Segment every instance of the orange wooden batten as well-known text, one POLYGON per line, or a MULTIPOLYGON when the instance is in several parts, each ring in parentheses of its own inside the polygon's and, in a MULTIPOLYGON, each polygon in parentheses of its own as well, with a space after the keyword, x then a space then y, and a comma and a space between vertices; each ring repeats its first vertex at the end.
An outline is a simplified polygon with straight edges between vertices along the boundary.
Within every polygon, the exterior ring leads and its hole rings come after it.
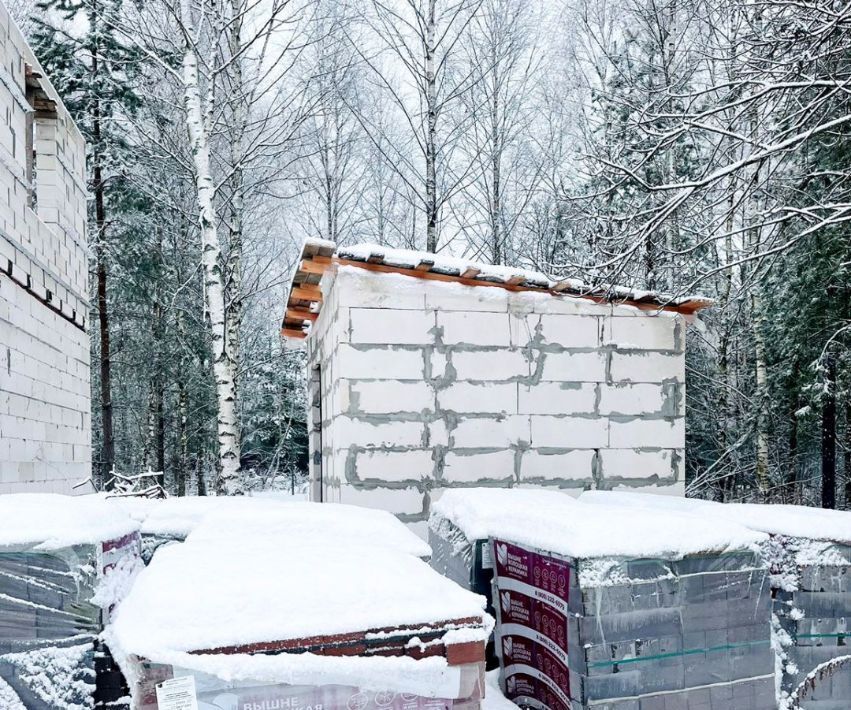
POLYGON ((365 261, 335 256, 332 251, 311 245, 306 245, 299 268, 294 275, 281 332, 284 338, 304 339, 307 335, 306 326, 316 320, 323 299, 318 283, 325 271, 333 265, 350 266, 378 273, 394 273, 427 280, 457 283, 469 286, 499 288, 515 292, 524 292, 528 291, 548 293, 554 297, 565 296, 580 298, 601 304, 612 303, 628 305, 646 311, 662 310, 681 314, 690 317, 703 308, 713 305, 710 299, 696 298, 677 304, 666 304, 657 300, 618 299, 601 293, 575 293, 576 286, 568 281, 559 282, 550 287, 523 285, 526 276, 520 272, 503 282, 480 279, 481 269, 470 265, 459 276, 432 271, 435 262, 424 258, 412 268, 402 267, 384 263, 381 254, 373 254, 365 261), (314 304, 318 305, 314 311, 309 308, 314 304))

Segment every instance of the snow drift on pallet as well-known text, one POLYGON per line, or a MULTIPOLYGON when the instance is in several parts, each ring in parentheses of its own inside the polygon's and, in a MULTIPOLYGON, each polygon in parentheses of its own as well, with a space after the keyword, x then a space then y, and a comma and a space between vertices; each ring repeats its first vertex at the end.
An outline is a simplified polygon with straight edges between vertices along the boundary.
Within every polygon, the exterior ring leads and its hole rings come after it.
POLYGON ((670 499, 639 493, 586 492, 579 499, 587 503, 607 505, 611 502, 652 511, 689 511, 709 520, 732 521, 772 535, 761 547, 761 555, 769 568, 773 599, 773 638, 778 661, 777 692, 780 708, 785 707, 791 694, 798 692, 801 709, 816 710, 846 707, 851 689, 851 671, 847 664, 831 667, 829 661, 848 655, 848 622, 851 617, 851 513, 790 505, 725 504, 695 499, 670 499), (819 673, 812 673, 818 668, 826 669, 819 673))
POLYGON ((97 693, 95 673, 97 637, 115 604, 124 596, 140 566, 138 524, 94 496, 74 497, 46 494, 0 495, 0 700, 0 707, 16 708, 16 702, 30 710, 82 710, 90 707, 97 693))
POLYGON ((482 691, 484 643, 493 623, 483 611, 484 601, 440 576, 414 555, 367 542, 349 544, 336 533, 324 537, 321 511, 308 537, 300 533, 283 537, 256 536, 254 526, 232 527, 230 541, 203 532, 203 524, 181 544, 160 548, 121 607, 107 637, 124 670, 139 708, 158 708, 156 686, 169 678, 191 677, 201 709, 257 697, 275 703, 287 698, 331 708, 353 703, 362 708, 392 706, 392 695, 406 693, 413 708, 464 706, 477 707, 482 691))
POLYGON ((229 542, 235 533, 241 538, 253 537, 257 539, 284 540, 290 545, 300 538, 308 545, 319 537, 331 544, 344 544, 348 546, 368 546, 385 547, 420 558, 429 558, 431 553, 429 545, 389 512, 343 504, 299 502, 295 503, 280 503, 260 509, 243 508, 239 509, 225 508, 214 510, 197 526, 188 539, 193 542, 229 542))

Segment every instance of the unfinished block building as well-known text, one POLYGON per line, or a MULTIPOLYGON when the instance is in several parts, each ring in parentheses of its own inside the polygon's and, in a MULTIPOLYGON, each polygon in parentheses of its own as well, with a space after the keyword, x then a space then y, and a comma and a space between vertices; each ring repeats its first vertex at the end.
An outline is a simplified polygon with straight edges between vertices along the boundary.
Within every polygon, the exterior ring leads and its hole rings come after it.
POLYGON ((618 290, 594 292, 573 281, 552 282, 542 274, 372 246, 337 248, 333 243, 308 241, 293 280, 284 323, 284 337, 307 341, 313 408, 312 499, 386 508, 424 531, 430 504, 446 488, 465 486, 540 486, 578 492, 584 489, 649 487, 677 494, 683 492, 684 414, 684 350, 686 322, 708 301, 701 299, 674 300, 618 290))
POLYGON ((85 142, 21 34, 0 1, 0 493, 37 490, 71 493, 71 484, 89 476, 91 460, 89 341, 86 331, 87 300, 85 142))

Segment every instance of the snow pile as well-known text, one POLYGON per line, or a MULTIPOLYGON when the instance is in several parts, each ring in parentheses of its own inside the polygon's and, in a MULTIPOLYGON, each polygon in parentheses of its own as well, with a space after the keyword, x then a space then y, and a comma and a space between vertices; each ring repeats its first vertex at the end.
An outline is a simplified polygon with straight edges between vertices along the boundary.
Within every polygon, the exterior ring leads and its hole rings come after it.
POLYGON ((696 499, 677 498, 643 493, 588 491, 581 495, 580 502, 607 505, 612 504, 635 508, 697 514, 704 518, 717 517, 767 534, 851 544, 851 513, 845 511, 827 510, 802 506, 775 504, 743 504, 735 503, 725 504, 696 499))
POLYGON ((449 666, 445 658, 433 657, 416 660, 409 657, 359 656, 327 656, 310 653, 284 653, 272 655, 226 654, 194 654, 173 651, 161 657, 176 670, 174 675, 179 676, 186 671, 207 674, 237 686, 241 683, 255 684, 264 683, 298 686, 322 686, 333 685, 353 687, 368 691, 389 691, 426 697, 449 698, 457 697, 461 680, 461 672, 457 666, 449 666))
POLYGON ((440 516, 450 520, 471 540, 495 537, 547 551, 580 559, 605 557, 680 559, 689 555, 756 549, 768 536, 732 522, 714 519, 705 520, 695 515, 673 512, 663 516, 651 511, 621 506, 587 505, 560 494, 538 491, 507 489, 458 489, 445 492, 433 509, 435 523, 440 516))
POLYGON ((146 499, 131 497, 105 497, 109 504, 121 510, 139 522, 141 534, 145 535, 182 539, 190 533, 211 513, 221 509, 235 510, 270 507, 278 503, 274 500, 242 496, 187 496, 162 499, 146 499))
POLYGON ((249 536, 237 544, 224 545, 216 541, 188 543, 161 548, 148 567, 137 577, 134 587, 118 609, 111 633, 123 653, 134 654, 155 661, 165 660, 172 653, 339 634, 472 617, 483 619, 484 599, 464 590, 437 574, 418 558, 389 549, 356 547, 324 541, 313 545, 303 541, 291 546, 281 539, 274 544, 258 544, 249 536))
POLYGON ((298 544, 309 544, 319 538, 331 545, 387 547, 417 557, 428 558, 431 553, 431 547, 389 512, 343 504, 300 502, 268 502, 263 506, 241 507, 227 506, 212 510, 187 538, 188 542, 214 542, 227 543, 236 535, 241 542, 250 539, 258 541, 269 540, 280 546, 282 541, 289 545, 298 544))
MULTIPOLYGON (((69 647, 49 647, 22 652, 0 655, 0 663, 5 663, 15 668, 17 677, 31 693, 48 707, 58 710, 88 710, 91 706, 91 696, 95 680, 93 671, 86 663, 86 658, 92 654, 92 645, 88 643, 69 647)), ((0 707, 4 710, 17 707, 14 702, 4 705, 4 689, 0 678, 0 707)), ((7 693, 14 693, 7 685, 7 693)))
POLYGON ((499 684, 499 670, 495 669, 486 673, 486 693, 481 706, 483 710, 516 710, 517 706, 504 695, 499 684))
POLYGON ((139 525, 122 510, 108 506, 101 496, 91 495, 73 497, 56 494, 9 494, 0 496, 0 548, 25 547, 40 551, 48 551, 84 544, 95 544, 108 540, 119 539, 138 530, 139 525))
POLYGON ((0 677, 0 707, 4 710, 27 710, 15 691, 0 677))

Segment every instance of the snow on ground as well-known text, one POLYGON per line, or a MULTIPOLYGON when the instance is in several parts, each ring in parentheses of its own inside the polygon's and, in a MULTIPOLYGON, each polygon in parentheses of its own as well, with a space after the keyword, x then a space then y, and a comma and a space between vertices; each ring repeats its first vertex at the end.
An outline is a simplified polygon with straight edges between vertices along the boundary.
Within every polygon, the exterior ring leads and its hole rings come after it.
POLYGON ((516 710, 517 706, 510 700, 504 696, 499 683, 499 669, 486 672, 485 697, 482 702, 482 710, 516 710))
POLYGON ((851 544, 851 513, 844 511, 828 510, 802 506, 775 504, 725 504, 697 499, 678 498, 642 493, 587 491, 580 496, 580 502, 598 505, 617 505, 648 510, 695 514, 704 518, 715 517, 769 534, 851 544))
POLYGON ((298 544, 288 545, 285 540, 258 542, 252 536, 225 546, 218 541, 179 543, 159 550, 118 609, 111 633, 124 653, 133 653, 157 661, 169 653, 361 631, 469 617, 484 618, 484 600, 434 572, 426 563, 412 556, 388 549, 348 546, 338 540, 323 540, 320 534, 312 544, 298 539, 298 544))
POLYGON ((285 541, 289 546, 301 540, 308 545, 319 536, 331 546, 346 545, 388 547, 417 557, 428 558, 432 552, 430 546, 389 512, 343 504, 300 502, 277 502, 273 505, 246 507, 224 507, 211 511, 188 537, 187 542, 229 542, 237 531, 241 542, 247 539, 285 541))
POLYGON ((106 540, 117 539, 138 530, 139 525, 120 510, 109 507, 102 498, 93 495, 72 497, 57 494, 22 493, 0 495, 0 547, 31 547, 36 550, 49 551, 80 544, 95 544, 106 540))
POLYGON ((700 516, 672 511, 662 516, 655 511, 621 505, 587 505, 553 493, 543 496, 544 492, 508 489, 454 489, 444 493, 433 509, 437 515, 449 518, 472 539, 496 537, 575 558, 614 557, 679 559, 688 555, 754 549, 768 538, 765 534, 725 520, 705 520, 700 516))

